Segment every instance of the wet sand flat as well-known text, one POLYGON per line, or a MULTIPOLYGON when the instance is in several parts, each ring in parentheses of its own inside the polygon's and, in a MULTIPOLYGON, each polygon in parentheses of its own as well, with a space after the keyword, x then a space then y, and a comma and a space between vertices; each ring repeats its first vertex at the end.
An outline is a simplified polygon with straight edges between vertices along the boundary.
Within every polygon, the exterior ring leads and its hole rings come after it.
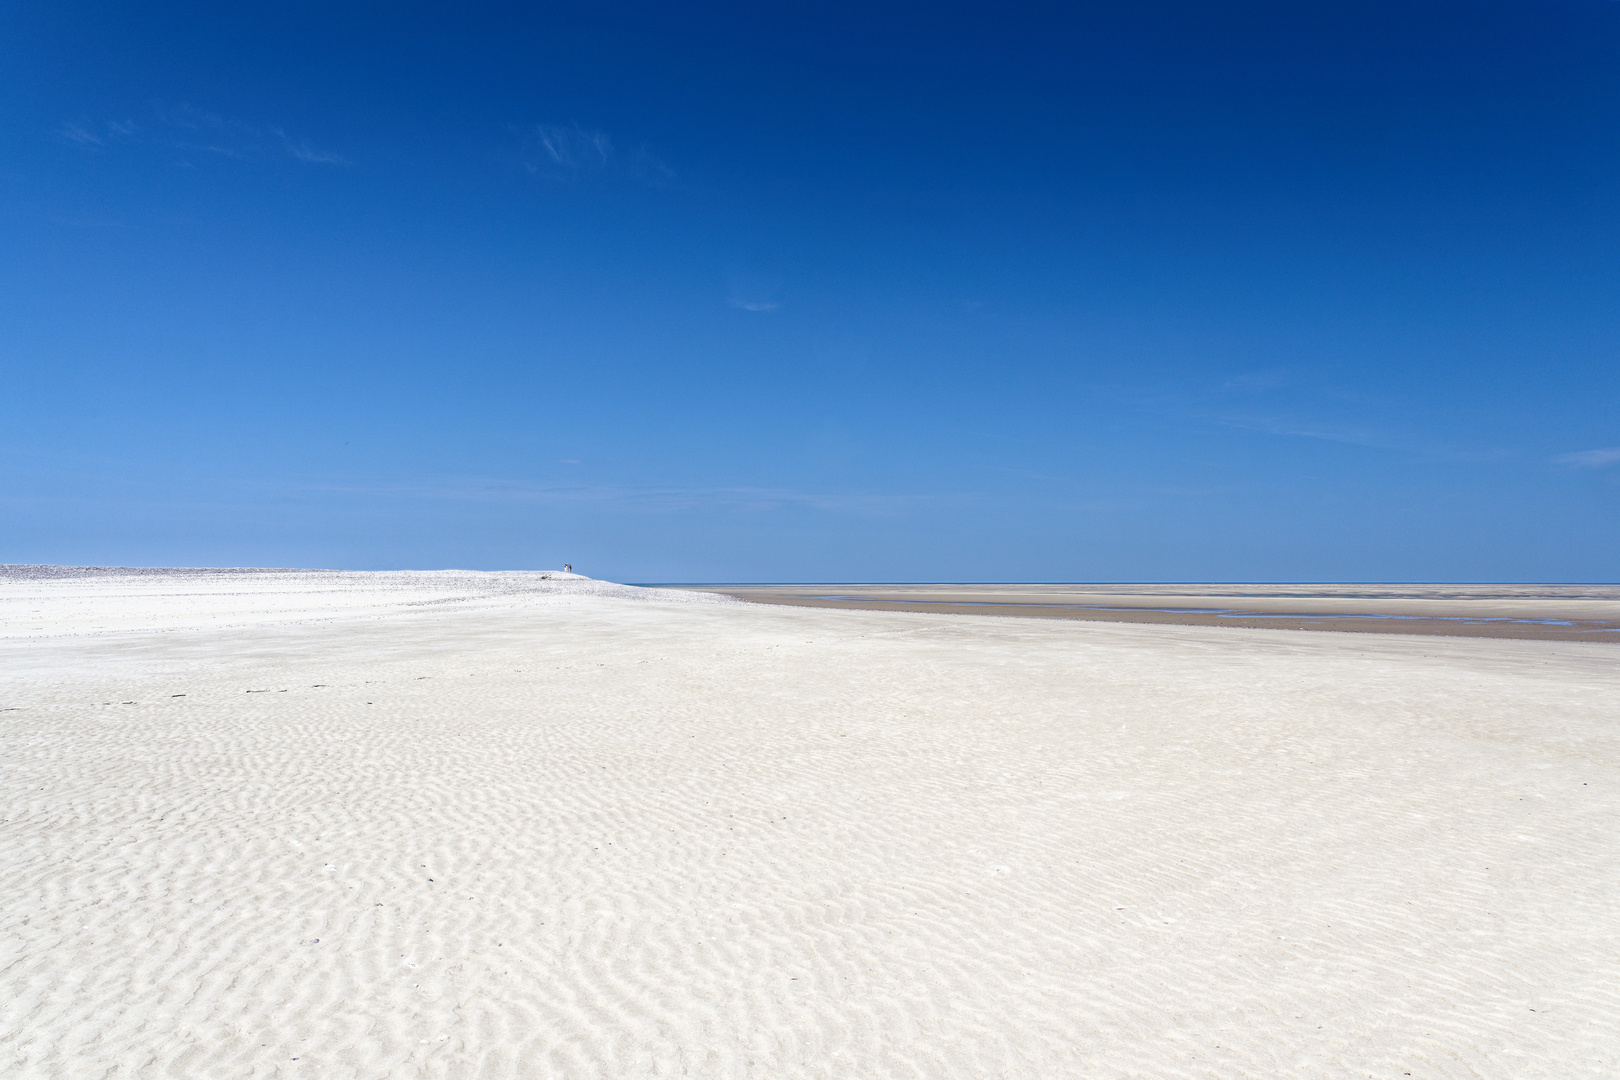
POLYGON ((973 585, 969 584, 907 585, 714 585, 690 586, 759 603, 817 607, 1072 619, 1099 621, 1374 633, 1607 642, 1620 644, 1620 586, 1432 585, 973 585))
POLYGON ((744 604, 709 594, 541 579, 535 574, 40 571, 0 571, 0 1076, 24 1077, 601 1078, 1140 1077, 1612 1078, 1620 1067, 1620 672, 1612 646, 1578 642, 1320 633, 744 604))

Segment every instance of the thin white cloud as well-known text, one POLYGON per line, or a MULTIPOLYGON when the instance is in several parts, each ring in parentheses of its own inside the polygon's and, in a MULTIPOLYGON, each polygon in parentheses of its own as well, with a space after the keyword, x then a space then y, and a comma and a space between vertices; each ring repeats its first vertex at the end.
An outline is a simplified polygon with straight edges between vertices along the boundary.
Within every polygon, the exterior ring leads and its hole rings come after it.
POLYGON ((1226 426, 1273 435, 1302 438, 1378 448, 1396 448, 1400 442, 1378 432, 1367 429, 1314 424, 1304 425, 1268 418, 1241 419, 1235 418, 1225 418, 1220 421, 1226 426))
POLYGON ((578 125, 537 124, 523 131, 524 153, 523 167, 533 176, 560 182, 578 181, 589 177, 617 177, 649 186, 666 186, 676 180, 675 171, 643 145, 619 147, 608 133, 578 125))
POLYGON ((325 164, 348 165, 348 161, 340 155, 315 148, 307 139, 294 138, 281 129, 274 128, 270 131, 280 140, 285 151, 288 155, 301 162, 315 164, 325 164))
POLYGON ((534 130, 535 138, 543 158, 555 167, 572 172, 596 168, 605 169, 614 162, 614 152, 611 137, 600 131, 587 131, 578 127, 565 127, 557 125, 537 125, 534 130))
POLYGON ((728 305, 740 310, 759 313, 772 312, 780 309, 781 303, 777 298, 782 289, 782 279, 780 274, 745 266, 735 269, 729 276, 726 293, 728 305))
POLYGON ((1286 419, 1259 417, 1228 417, 1213 418, 1223 426, 1284 437, 1301 438, 1459 461, 1482 461, 1499 460, 1515 456, 1513 451, 1494 447, 1465 447, 1440 443, 1409 435, 1356 426, 1293 421, 1286 419))
POLYGON ((65 142, 84 147, 101 147, 105 145, 105 141, 100 134, 89 125, 81 123, 70 123, 64 125, 59 131, 59 138, 65 142))
POLYGON ((1578 468, 1593 469, 1603 468, 1620 462, 1620 446, 1567 453, 1555 456, 1549 460, 1555 463, 1578 468))
POLYGON ((1293 381, 1288 370, 1279 367, 1263 370, 1239 373, 1228 377, 1221 383, 1220 390, 1227 393, 1250 394, 1261 393, 1286 386, 1293 381))
POLYGON ((338 154, 317 147, 306 138, 295 137, 279 127, 262 128, 188 105, 154 106, 146 123, 130 121, 78 121, 62 125, 57 134, 62 142, 97 152, 117 145, 138 146, 187 154, 204 154, 240 161, 268 160, 282 156, 305 164, 348 165, 348 160, 338 154))

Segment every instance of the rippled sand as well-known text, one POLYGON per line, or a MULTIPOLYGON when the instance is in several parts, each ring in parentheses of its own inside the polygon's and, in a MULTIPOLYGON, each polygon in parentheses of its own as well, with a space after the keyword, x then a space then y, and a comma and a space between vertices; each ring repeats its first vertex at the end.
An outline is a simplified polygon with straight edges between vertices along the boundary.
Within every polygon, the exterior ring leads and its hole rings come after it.
POLYGON ((1247 630, 764 606, 517 574, 110 573, 48 577, 12 570, 0 585, 0 1076, 79 1077, 1612 1077, 1620 1073, 1620 674, 1612 645, 1247 630))

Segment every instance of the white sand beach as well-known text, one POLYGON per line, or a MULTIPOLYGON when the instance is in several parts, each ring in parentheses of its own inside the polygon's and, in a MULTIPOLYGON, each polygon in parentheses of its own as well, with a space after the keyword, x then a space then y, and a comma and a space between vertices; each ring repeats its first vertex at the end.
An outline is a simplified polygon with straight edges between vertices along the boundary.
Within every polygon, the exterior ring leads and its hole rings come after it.
POLYGON ((1612 1078, 1620 1072, 1620 645, 1157 625, 755 605, 715 596, 510 573, 55 572, 13 567, 0 576, 0 1077, 614 1078, 1612 1078))

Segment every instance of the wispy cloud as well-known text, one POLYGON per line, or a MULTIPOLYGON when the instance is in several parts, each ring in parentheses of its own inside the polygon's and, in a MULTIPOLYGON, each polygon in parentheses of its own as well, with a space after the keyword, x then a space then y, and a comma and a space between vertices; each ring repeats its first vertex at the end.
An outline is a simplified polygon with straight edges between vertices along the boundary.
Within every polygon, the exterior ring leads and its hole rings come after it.
POLYGON ((297 161, 314 164, 325 164, 348 165, 348 161, 338 154, 317 149, 306 139, 292 137, 280 128, 274 128, 270 131, 280 140, 286 153, 297 161))
POLYGON ((779 310, 782 305, 776 298, 782 287, 781 275, 750 268, 740 268, 729 275, 726 301, 731 307, 748 312, 765 313, 779 310))
POLYGON ((58 133, 59 139, 66 143, 83 147, 101 147, 105 145, 105 140, 100 132, 90 125, 83 123, 69 123, 62 126, 58 133))
POLYGON ((1364 428, 1326 424, 1299 423, 1275 418, 1240 418, 1226 417, 1218 421, 1225 426, 1279 436, 1292 437, 1386 449, 1401 448, 1405 441, 1377 431, 1364 428))
POLYGON ((1017 467, 990 465, 982 466, 987 470, 1039 481, 1070 484, 1075 482, 1072 477, 1064 476, 1058 476, 1017 467))
POLYGON ((1550 459, 1554 463, 1577 468, 1596 469, 1620 463, 1620 447, 1612 447, 1559 454, 1550 459))
POLYGON ((533 133, 543 159, 553 167, 572 173, 594 169, 604 169, 613 164, 615 156, 611 138, 606 133, 556 125, 537 125, 533 133))
POLYGON ((317 147, 306 138, 293 136, 281 127, 261 127, 185 104, 154 106, 142 120, 80 120, 64 124, 58 131, 59 141, 92 152, 106 152, 123 147, 143 147, 191 156, 202 155, 241 161, 288 159, 308 164, 345 165, 350 163, 341 155, 317 147))
POLYGON ((1294 381, 1288 371, 1282 368, 1272 368, 1264 370, 1239 373, 1230 376, 1223 381, 1219 389, 1223 392, 1237 394, 1256 394, 1278 389, 1288 385, 1294 381))
POLYGON ((538 124, 523 131, 523 166, 531 175, 558 182, 574 182, 590 177, 617 177, 648 186, 661 187, 676 182, 676 172, 643 144, 626 147, 618 146, 608 133, 576 125, 538 124))
POLYGON ((1515 456, 1516 452, 1498 447, 1459 446, 1416 435, 1368 427, 1268 417, 1226 417, 1215 417, 1215 422, 1227 427, 1284 437, 1299 438, 1392 451, 1431 458, 1459 461, 1480 461, 1501 460, 1515 456))

